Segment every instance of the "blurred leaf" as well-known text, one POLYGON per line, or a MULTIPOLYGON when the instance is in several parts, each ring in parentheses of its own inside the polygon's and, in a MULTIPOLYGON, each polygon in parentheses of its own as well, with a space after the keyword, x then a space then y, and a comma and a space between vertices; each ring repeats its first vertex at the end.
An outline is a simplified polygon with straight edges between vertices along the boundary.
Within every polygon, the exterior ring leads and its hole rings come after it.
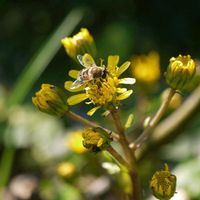
POLYGON ((31 60, 27 65, 22 73, 18 79, 18 80, 14 89, 11 94, 9 102, 8 101, 9 105, 10 106, 21 103, 33 85, 34 83, 39 77, 48 65, 59 49, 61 45, 61 44, 60 40, 64 37, 70 34, 81 20, 83 17, 83 10, 79 9, 78 9, 71 11, 52 35, 41 48, 31 60))

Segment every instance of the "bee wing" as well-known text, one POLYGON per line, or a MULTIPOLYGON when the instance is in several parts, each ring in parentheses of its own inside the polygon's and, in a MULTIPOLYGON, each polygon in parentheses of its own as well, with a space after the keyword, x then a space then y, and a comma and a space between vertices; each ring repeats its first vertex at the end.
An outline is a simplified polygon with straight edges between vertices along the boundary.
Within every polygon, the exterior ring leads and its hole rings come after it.
POLYGON ((80 64, 85 67, 88 68, 94 66, 96 66, 96 64, 94 60, 91 55, 87 54, 82 55, 84 56, 80 55, 77 55, 77 58, 80 64))
POLYGON ((70 89, 74 89, 78 88, 83 85, 83 81, 82 81, 78 79, 74 81, 71 86, 70 89))

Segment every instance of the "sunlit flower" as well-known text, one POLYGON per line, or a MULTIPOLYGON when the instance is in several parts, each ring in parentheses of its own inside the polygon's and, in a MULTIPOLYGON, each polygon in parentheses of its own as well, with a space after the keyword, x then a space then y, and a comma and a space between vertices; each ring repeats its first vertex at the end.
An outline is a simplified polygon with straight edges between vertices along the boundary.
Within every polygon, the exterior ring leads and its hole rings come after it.
POLYGON ((85 128, 82 133, 83 141, 83 146, 86 148, 95 152, 97 152, 104 149, 109 146, 110 142, 109 136, 108 138, 107 136, 103 134, 99 131, 93 128, 85 128))
POLYGON ((168 84, 171 88, 180 90, 185 89, 186 89, 189 83, 190 83, 194 76, 196 71, 196 64, 194 60, 193 59, 192 60, 190 55, 184 56, 180 55, 177 57, 172 57, 170 60, 169 66, 168 66, 166 74, 166 80, 168 84))
POLYGON ((43 84, 42 83, 41 88, 38 92, 36 92, 34 97, 32 97, 32 101, 35 106, 41 111, 52 115, 62 116, 68 109, 67 101, 67 97, 64 91, 61 89, 53 85, 47 84, 43 84))
POLYGON ((82 135, 83 130, 81 129, 79 130, 77 130, 69 134, 68 138, 67 136, 66 146, 72 151, 78 154, 82 154, 88 151, 83 145, 82 140, 83 140, 82 135))
MULTIPOLYGON (((88 100, 87 104, 93 104, 95 107, 90 110, 87 114, 92 116, 95 112, 95 111, 102 107, 107 110, 112 110, 110 109, 116 108, 120 105, 120 101, 126 99, 132 94, 133 90, 128 90, 124 87, 120 87, 121 84, 135 84, 135 78, 124 78, 120 79, 119 77, 129 66, 131 62, 126 62, 119 67, 117 66, 119 61, 119 56, 109 56, 108 59, 107 66, 101 65, 101 67, 105 68, 105 77, 96 77, 89 81, 83 81, 83 83, 79 88, 72 89, 73 81, 65 81, 65 88, 71 92, 75 92, 82 91, 82 93, 69 97, 67 101, 69 105, 74 105, 79 103, 87 99, 88 100)), ((79 77, 81 72, 74 70, 69 71, 69 76, 76 79, 79 77)), ((87 57, 87 61, 89 60, 92 65, 96 67, 96 65, 93 59, 89 54, 86 54, 82 57, 87 57)))
POLYGON ((155 83, 160 77, 160 58, 158 53, 153 51, 146 55, 142 55, 133 57, 131 61, 131 69, 134 76, 140 82, 148 84, 149 83, 155 83))
POLYGON ((75 165, 73 163, 69 162, 65 161, 67 162, 63 162, 59 163, 56 169, 58 175, 64 177, 64 178, 68 178, 70 177, 75 173, 76 169, 75 165))
POLYGON ((163 170, 157 171, 153 176, 150 182, 150 187, 152 191, 154 196, 159 199, 170 199, 174 194, 176 190, 176 176, 170 173, 169 169, 167 164, 165 164, 165 169, 163 170))
POLYGON ((82 55, 86 53, 90 53, 91 55, 95 56, 96 52, 96 50, 93 37, 92 36, 86 28, 81 28, 80 32, 75 35, 72 37, 67 37, 61 40, 61 41, 65 48, 68 55, 72 58, 76 60, 77 59, 77 55, 81 54, 82 55))

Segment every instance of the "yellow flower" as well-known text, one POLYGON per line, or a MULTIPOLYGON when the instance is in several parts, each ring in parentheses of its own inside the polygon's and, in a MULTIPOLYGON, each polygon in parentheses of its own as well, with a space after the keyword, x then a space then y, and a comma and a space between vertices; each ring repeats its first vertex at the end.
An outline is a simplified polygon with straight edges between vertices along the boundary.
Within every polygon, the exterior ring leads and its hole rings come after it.
POLYGON ((70 177, 75 173, 76 169, 75 165, 73 163, 69 162, 61 162, 63 163, 59 163, 56 169, 58 175, 59 175, 65 178, 69 178, 70 177))
POLYGON ((83 132, 82 131, 83 142, 83 146, 86 148, 95 152, 97 152, 104 149, 109 146, 110 142, 110 138, 106 135, 108 133, 101 132, 101 130, 97 128, 98 129, 90 128, 85 128, 83 132))
POLYGON ((53 85, 47 84, 42 84, 40 91, 36 92, 34 97, 32 97, 32 101, 35 106, 41 111, 52 115, 62 116, 68 109, 67 101, 67 97, 64 91, 61 89, 53 85))
POLYGON ((155 83, 160 77, 160 58, 158 53, 153 51, 146 55, 142 55, 134 57, 133 56, 131 67, 132 72, 135 78, 139 81, 143 83, 149 84, 150 83, 155 83))
POLYGON ((172 57, 170 60, 169 66, 168 66, 166 74, 166 80, 168 84, 171 88, 180 90, 185 89, 187 89, 188 84, 190 83, 193 78, 196 71, 196 64, 193 59, 192 60, 190 55, 184 56, 180 55, 177 57, 172 57))
MULTIPOLYGON (((72 92, 76 92, 83 91, 82 93, 69 97, 67 101, 69 105, 74 105, 79 103, 87 99, 89 100, 86 104, 93 104, 95 107, 90 110, 87 114, 91 116, 95 113, 95 111, 102 107, 108 110, 112 110, 110 109, 116 108, 120 105, 120 101, 126 99, 131 95, 133 91, 123 87, 122 89, 120 86, 122 84, 135 84, 135 78, 125 78, 119 79, 119 77, 129 66, 131 62, 126 62, 119 67, 117 66, 119 61, 119 56, 109 56, 108 59, 107 66, 101 65, 101 67, 105 69, 105 77, 101 76, 100 77, 96 77, 89 81, 83 81, 83 84, 78 87, 72 89, 72 81, 65 81, 65 87, 68 91, 72 92)), ((85 60, 92 66, 97 66, 93 59, 89 54, 84 54, 82 61, 85 60)), ((79 77, 81 72, 74 70, 69 71, 69 76, 76 79, 79 77)), ((84 66, 86 65, 88 64, 84 64, 84 66)))
POLYGON ((68 137, 67 138, 66 144, 69 149, 74 152, 78 154, 82 154, 88 151, 83 145, 82 140, 82 134, 83 130, 77 130, 77 131, 70 133, 68 137))
POLYGON ((165 169, 163 170, 157 171, 153 176, 150 182, 150 187, 152 191, 154 196, 159 199, 164 199, 168 200, 169 199, 174 195, 176 188, 176 176, 170 173, 169 169, 167 164, 165 164, 165 169))
POLYGON ((90 53, 91 55, 95 56, 96 52, 96 50, 93 37, 91 35, 87 29, 85 28, 81 28, 80 32, 75 35, 72 37, 67 37, 61 40, 61 41, 65 48, 68 55, 72 58, 76 60, 77 59, 77 55, 81 54, 82 55, 86 53, 90 53))

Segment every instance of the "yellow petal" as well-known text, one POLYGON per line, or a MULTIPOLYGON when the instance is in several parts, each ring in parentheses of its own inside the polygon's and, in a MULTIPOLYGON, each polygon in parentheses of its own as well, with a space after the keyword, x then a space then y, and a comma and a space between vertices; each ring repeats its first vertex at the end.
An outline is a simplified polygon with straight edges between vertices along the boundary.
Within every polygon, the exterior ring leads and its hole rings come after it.
POLYGON ((133 90, 129 90, 125 92, 117 97, 117 100, 123 100, 127 98, 132 94, 133 90))
POLYGON ((80 94, 74 95, 70 97, 67 99, 67 103, 70 105, 74 105, 79 103, 87 99, 89 97, 84 93, 80 94))
POLYGON ((131 113, 128 117, 128 118, 126 122, 125 127, 126 129, 131 127, 132 123, 133 125, 133 121, 134 115, 132 114, 131 113))
POLYGON ((117 73, 118 77, 125 71, 127 70, 131 63, 128 61, 124 63, 123 62, 122 66, 120 66, 117 73))
POLYGON ((97 144, 97 147, 101 147, 104 141, 103 138, 100 138, 97 144))
POLYGON ((93 108, 87 112, 87 115, 91 116, 101 107, 99 106, 93 108))
POLYGON ((115 55, 116 56, 109 56, 108 58, 108 62, 107 67, 108 71, 112 71, 116 69, 115 68, 117 65, 119 61, 119 56, 115 55))
POLYGON ((136 79, 132 78, 122 78, 124 79, 119 79, 119 83, 122 84, 134 84, 136 81, 136 79))
POLYGON ((71 87, 73 83, 72 81, 66 81, 64 84, 64 88, 69 91, 72 92, 78 92, 84 90, 84 87, 82 86, 79 87, 74 89, 71 89, 71 87))
POLYGON ((117 93, 123 93, 127 91, 127 88, 117 88, 117 93))
POLYGON ((68 74, 71 78, 77 79, 78 75, 79 75, 79 71, 77 70, 70 70, 68 74))

